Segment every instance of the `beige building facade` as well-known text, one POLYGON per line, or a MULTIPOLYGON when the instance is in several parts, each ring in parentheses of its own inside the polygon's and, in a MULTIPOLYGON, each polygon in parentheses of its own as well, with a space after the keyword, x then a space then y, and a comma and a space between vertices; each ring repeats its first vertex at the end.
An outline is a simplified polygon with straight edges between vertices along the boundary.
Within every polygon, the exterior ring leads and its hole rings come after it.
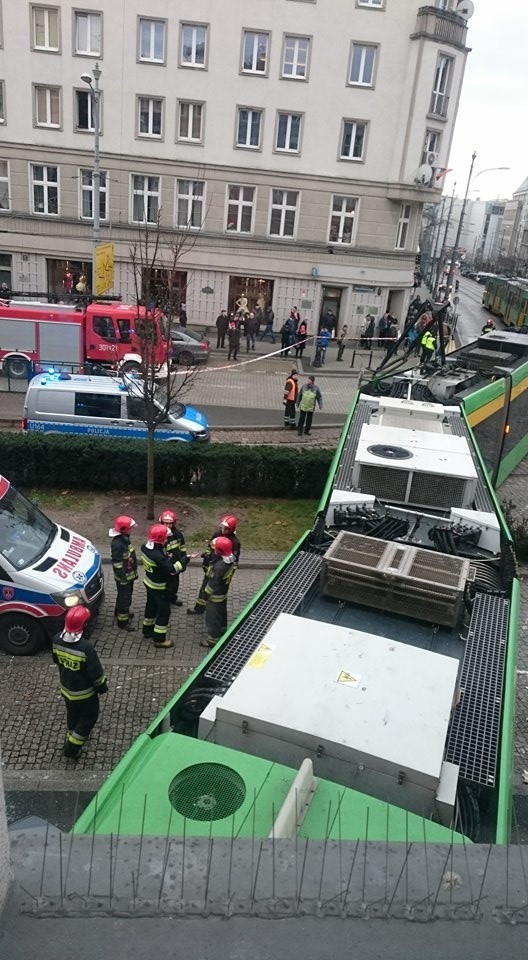
POLYGON ((12 290, 62 294, 84 274, 90 287, 93 240, 94 101, 91 87, 80 77, 100 65, 100 241, 115 243, 115 293, 127 300, 135 296, 129 253, 143 222, 159 222, 166 235, 178 229, 195 231, 197 241, 181 262, 179 280, 191 324, 211 325, 222 307, 232 310, 244 295, 250 308, 272 304, 277 324, 295 303, 313 331, 329 309, 354 333, 367 311, 379 316, 389 305, 401 317, 411 290, 423 203, 440 197, 442 182, 435 177, 447 164, 467 54, 467 19, 457 0, 441 0, 423 7, 415 0, 235 0, 222 5, 213 0, 96 0, 92 6, 1 0, 0 97, 0 278, 12 290))

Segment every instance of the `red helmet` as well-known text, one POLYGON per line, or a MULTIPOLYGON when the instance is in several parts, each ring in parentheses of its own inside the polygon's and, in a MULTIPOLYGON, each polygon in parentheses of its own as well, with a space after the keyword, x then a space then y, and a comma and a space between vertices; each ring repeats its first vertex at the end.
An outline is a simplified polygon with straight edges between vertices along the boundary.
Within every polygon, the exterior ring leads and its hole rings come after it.
POLYGON ((162 511, 159 518, 159 523, 175 524, 177 520, 177 516, 175 512, 169 509, 162 511))
POLYGON ((116 518, 114 522, 114 530, 116 535, 120 534, 124 534, 128 535, 133 527, 137 524, 130 516, 122 515, 116 518))
POLYGON ((168 532, 167 527, 163 524, 158 523, 150 527, 148 538, 149 540, 156 544, 163 545, 166 543, 168 536, 168 532))
POLYGON ((217 555, 226 557, 232 554, 232 543, 227 537, 219 536, 213 540, 213 545, 215 552, 217 555))
POLYGON ((81 605, 68 609, 65 619, 65 628, 70 633, 78 633, 82 632, 87 622, 91 616, 90 610, 86 607, 81 605))
POLYGON ((237 520, 235 516, 231 515, 226 515, 228 516, 223 517, 220 522, 220 527, 225 526, 229 529, 230 533, 235 533, 237 526, 237 520))

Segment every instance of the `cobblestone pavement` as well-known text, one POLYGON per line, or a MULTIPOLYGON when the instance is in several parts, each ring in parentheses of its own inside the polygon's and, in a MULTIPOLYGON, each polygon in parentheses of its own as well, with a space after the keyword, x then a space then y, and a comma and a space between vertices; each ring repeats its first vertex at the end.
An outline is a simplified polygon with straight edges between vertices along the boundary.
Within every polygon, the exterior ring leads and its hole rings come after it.
MULTIPOLYGON (((173 608, 170 631, 175 647, 167 650, 157 649, 140 635, 145 593, 141 581, 135 585, 133 608, 140 626, 133 634, 118 630, 113 618, 115 589, 113 579, 106 570, 107 597, 93 634, 98 654, 109 677, 109 691, 101 700, 101 715, 86 749, 78 761, 65 760, 61 752, 65 728, 65 710, 58 688, 58 673, 47 648, 33 658, 8 657, 0 652, 0 722, 5 789, 44 788, 48 782, 73 782, 78 790, 87 782, 95 787, 116 764, 137 737, 157 714, 206 654, 199 642, 206 634, 203 618, 186 616, 187 603, 193 603, 203 576, 200 567, 190 567, 182 579, 183 608, 173 608)), ((269 576, 270 570, 242 567, 233 579, 228 600, 228 616, 230 623, 269 576)))

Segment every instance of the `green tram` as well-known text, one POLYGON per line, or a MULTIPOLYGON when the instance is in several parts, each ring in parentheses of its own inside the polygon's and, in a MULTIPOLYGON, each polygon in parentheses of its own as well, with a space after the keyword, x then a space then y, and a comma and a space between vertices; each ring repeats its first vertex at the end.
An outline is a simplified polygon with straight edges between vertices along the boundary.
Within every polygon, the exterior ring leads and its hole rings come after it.
POLYGON ((129 750, 76 823, 75 834, 196 839, 325 841, 397 841, 422 843, 509 842, 510 831, 516 649, 519 615, 519 590, 511 538, 493 489, 527 451, 528 339, 507 331, 487 336, 450 355, 445 369, 429 377, 418 370, 372 380, 358 391, 346 423, 313 524, 197 669, 129 750))
POLYGON ((482 304, 494 314, 502 318, 507 325, 513 327, 521 327, 528 326, 527 316, 528 312, 528 281, 514 280, 499 276, 487 278, 482 304))

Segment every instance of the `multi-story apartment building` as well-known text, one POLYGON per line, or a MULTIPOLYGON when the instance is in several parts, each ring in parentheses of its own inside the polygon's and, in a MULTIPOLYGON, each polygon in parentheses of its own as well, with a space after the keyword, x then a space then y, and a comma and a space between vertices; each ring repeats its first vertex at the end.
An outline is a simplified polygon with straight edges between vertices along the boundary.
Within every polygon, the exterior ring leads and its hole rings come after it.
POLYGON ((422 7, 416 0, 233 0, 221 4, 213 0, 98 0, 92 5, 1 0, 0 69, 0 276, 13 290, 60 292, 83 273, 91 285, 94 137, 93 89, 80 77, 100 67, 100 240, 115 243, 115 294, 134 297, 129 250, 145 221, 168 232, 183 228, 196 232, 196 242, 179 265, 178 277, 191 322, 211 324, 222 306, 230 309, 243 296, 251 307, 271 303, 278 319, 295 303, 313 328, 329 308, 354 331, 364 313, 406 309, 424 202, 438 197, 442 188, 434 173, 447 163, 467 54, 467 15, 463 0, 441 0, 422 7))

